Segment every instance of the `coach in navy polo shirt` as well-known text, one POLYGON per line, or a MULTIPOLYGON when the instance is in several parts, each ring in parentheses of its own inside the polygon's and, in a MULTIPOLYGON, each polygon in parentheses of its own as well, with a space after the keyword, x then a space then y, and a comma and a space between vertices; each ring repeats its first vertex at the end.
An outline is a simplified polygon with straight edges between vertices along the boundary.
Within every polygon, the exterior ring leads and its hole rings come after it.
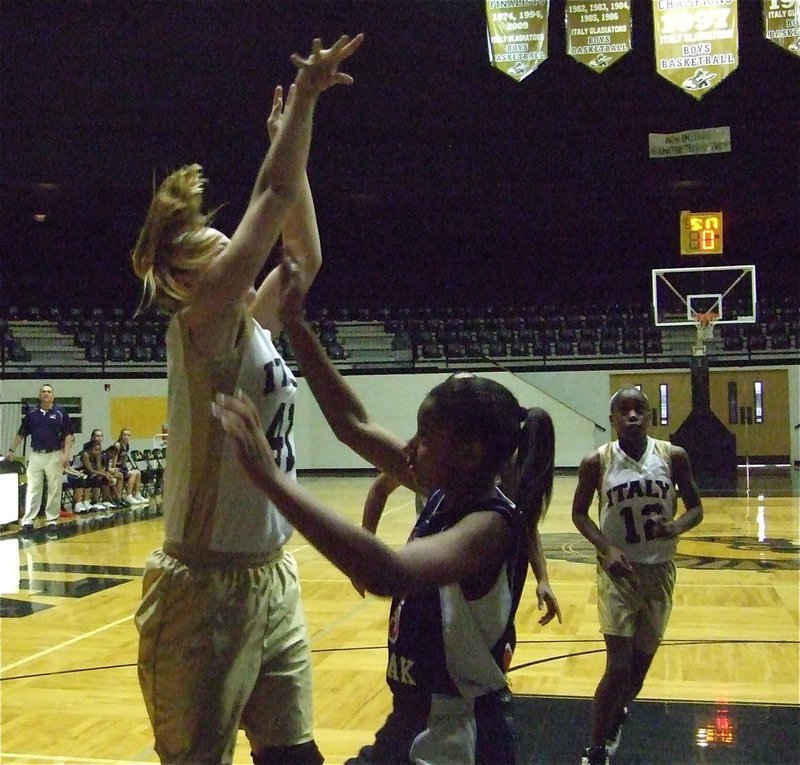
POLYGON ((27 473, 26 510, 19 527, 22 532, 31 531, 40 507, 44 482, 46 477, 48 490, 46 509, 46 525, 55 527, 61 508, 62 478, 64 468, 69 465, 74 441, 74 426, 65 410, 55 405, 52 385, 46 384, 39 389, 39 407, 28 411, 6 455, 6 459, 13 459, 16 450, 25 437, 31 436, 31 452, 28 460, 27 473))

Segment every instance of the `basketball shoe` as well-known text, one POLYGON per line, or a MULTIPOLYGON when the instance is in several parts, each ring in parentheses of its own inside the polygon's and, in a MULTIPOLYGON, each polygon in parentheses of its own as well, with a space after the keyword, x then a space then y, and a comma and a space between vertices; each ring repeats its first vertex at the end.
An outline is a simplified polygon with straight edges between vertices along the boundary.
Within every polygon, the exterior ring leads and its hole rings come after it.
POLYGON ((627 707, 623 707, 613 727, 610 732, 605 744, 606 751, 609 758, 614 756, 618 748, 621 738, 621 733, 622 727, 626 720, 627 719, 628 711, 627 707))
POLYGON ((583 752, 581 760, 581 765, 610 765, 610 763, 606 749, 604 746, 587 747, 583 752))

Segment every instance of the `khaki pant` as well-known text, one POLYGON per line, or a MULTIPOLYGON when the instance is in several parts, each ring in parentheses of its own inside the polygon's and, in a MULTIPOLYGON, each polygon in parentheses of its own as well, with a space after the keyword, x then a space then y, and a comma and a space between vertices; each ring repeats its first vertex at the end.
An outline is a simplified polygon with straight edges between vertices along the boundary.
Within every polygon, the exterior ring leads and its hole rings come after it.
POLYGON ((45 479, 47 483, 47 500, 45 511, 47 522, 56 522, 59 517, 61 506, 63 471, 63 454, 61 450, 56 450, 51 452, 31 452, 28 461, 26 475, 27 484, 26 493, 25 513, 21 521, 21 525, 32 524, 37 516, 40 508, 45 479))

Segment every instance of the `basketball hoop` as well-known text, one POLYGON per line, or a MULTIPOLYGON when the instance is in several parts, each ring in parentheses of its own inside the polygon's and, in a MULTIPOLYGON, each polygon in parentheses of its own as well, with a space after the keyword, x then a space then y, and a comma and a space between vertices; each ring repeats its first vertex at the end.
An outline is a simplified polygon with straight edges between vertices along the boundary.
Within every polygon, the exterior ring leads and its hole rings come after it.
POLYGON ((694 312, 693 319, 696 327, 697 335, 694 347, 695 354, 704 354, 706 343, 713 338, 714 327, 719 317, 719 316, 714 310, 706 312, 694 312))

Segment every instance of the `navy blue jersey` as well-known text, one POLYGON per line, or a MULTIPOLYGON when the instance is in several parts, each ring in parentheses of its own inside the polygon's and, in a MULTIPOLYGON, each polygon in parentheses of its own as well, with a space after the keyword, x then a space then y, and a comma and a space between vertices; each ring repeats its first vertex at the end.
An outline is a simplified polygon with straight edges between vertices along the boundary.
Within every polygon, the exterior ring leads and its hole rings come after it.
POLYGON ((448 529, 472 512, 496 512, 502 515, 512 528, 513 539, 494 584, 484 596, 475 600, 467 600, 459 583, 441 586, 430 585, 405 595, 393 597, 389 622, 387 682, 394 693, 410 688, 427 693, 474 698, 505 686, 505 675, 514 645, 513 622, 527 569, 527 532, 523 516, 509 499, 498 491, 497 496, 454 511, 442 511, 443 491, 434 491, 430 496, 408 540, 440 533, 448 529))
POLYGON ((74 427, 67 413, 59 407, 53 406, 48 410, 44 410, 38 407, 27 412, 18 431, 19 435, 24 438, 29 435, 31 439, 31 447, 34 451, 47 452, 63 449, 65 437, 74 433, 74 427))

